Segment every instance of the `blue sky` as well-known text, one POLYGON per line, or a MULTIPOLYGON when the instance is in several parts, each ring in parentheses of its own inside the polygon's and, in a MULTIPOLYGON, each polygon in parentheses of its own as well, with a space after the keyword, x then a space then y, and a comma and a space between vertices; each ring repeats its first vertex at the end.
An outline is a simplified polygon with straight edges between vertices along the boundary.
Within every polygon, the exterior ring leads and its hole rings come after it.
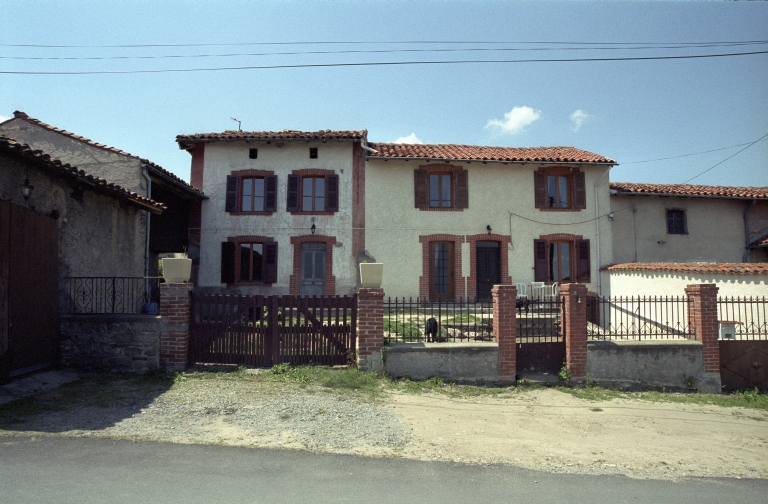
MULTIPOLYGON (((632 61, 480 63, 288 68, 161 73, 50 75, 0 73, 0 116, 10 117, 16 109, 52 125, 152 160, 188 181, 190 157, 175 144, 175 135, 237 129, 232 117, 241 120, 244 131, 278 130, 368 129, 370 141, 388 142, 403 138, 425 142, 528 147, 570 145, 612 158, 621 164, 611 171, 611 181, 681 183, 712 167, 690 183, 755 186, 768 186, 768 137, 736 153, 768 133, 768 54, 714 58, 632 61)), ((131 1, 4 1, 0 25, 0 72, 129 71, 342 63, 461 60, 504 60, 671 56, 768 51, 768 2, 462 2, 440 1, 293 2, 131 1), (655 47, 651 44, 763 41, 759 44, 699 48, 655 47), (339 53, 348 50, 439 49, 443 52, 339 53), (513 49, 504 51, 448 51, 444 49, 513 49), (140 45, 180 45, 176 47, 104 47, 140 45), (17 59, 19 58, 122 58, 120 59, 17 59), (253 53, 300 52, 304 54, 253 55, 253 53), (599 42, 612 49, 584 48, 599 42), (306 54, 311 51, 330 51, 336 54, 306 54), (19 47, 15 45, 88 47, 19 47), (300 42, 309 44, 263 45, 300 42)))

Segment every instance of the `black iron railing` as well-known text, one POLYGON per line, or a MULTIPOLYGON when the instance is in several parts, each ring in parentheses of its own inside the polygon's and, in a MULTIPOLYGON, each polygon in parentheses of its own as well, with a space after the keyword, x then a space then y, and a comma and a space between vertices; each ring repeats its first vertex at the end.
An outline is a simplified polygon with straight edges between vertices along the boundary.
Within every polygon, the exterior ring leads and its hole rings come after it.
POLYGON ((516 339, 518 343, 554 343, 563 341, 562 321, 563 309, 562 300, 551 297, 543 299, 518 298, 517 302, 516 317, 516 339))
POLYGON ((62 312, 66 314, 159 314, 159 286, 162 277, 66 277, 63 286, 62 312))
POLYGON ((384 338, 387 343, 403 343, 432 341, 439 342, 451 341, 456 342, 485 341, 493 341, 492 328, 492 300, 459 299, 455 301, 431 301, 421 298, 389 298, 385 301, 383 318, 384 328, 384 338))
POLYGON ((689 322, 689 299, 684 296, 609 297, 588 296, 586 300, 588 340, 626 340, 663 339, 688 339, 694 331, 689 322))
POLYGON ((718 320, 722 323, 733 323, 735 331, 734 340, 768 340, 768 297, 718 297, 718 320))

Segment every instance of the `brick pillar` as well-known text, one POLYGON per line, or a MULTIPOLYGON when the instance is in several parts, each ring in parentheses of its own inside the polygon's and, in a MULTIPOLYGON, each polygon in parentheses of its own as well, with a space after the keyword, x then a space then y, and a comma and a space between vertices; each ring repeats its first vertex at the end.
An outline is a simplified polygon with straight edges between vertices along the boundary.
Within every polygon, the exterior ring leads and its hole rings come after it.
POLYGON ((698 391, 702 393, 721 393, 721 387, 719 341, 719 329, 717 303, 718 287, 714 284, 691 284, 686 287, 685 292, 689 299, 688 308, 688 320, 696 340, 703 344, 703 371, 701 376, 697 377, 698 391))
POLYGON ((565 332, 566 354, 566 364, 571 374, 571 380, 582 381, 587 375, 587 322, 586 315, 587 287, 583 284, 566 284, 561 285, 560 295, 565 308, 565 319, 563 323, 565 332))
POLYGON ((494 285, 492 289, 493 313, 493 332, 498 343, 498 380, 503 382, 516 380, 516 301, 517 291, 515 285, 494 285))
POLYGON ((160 313, 161 317, 160 340, 160 367, 168 371, 182 371, 186 369, 188 362, 189 333, 190 317, 190 292, 193 287, 193 283, 171 283, 169 284, 160 284, 160 313))
POLYGON ((384 343, 383 318, 383 307, 384 291, 379 288, 360 288, 358 292, 357 325, 357 360, 358 368, 365 371, 383 371, 383 365, 381 354, 384 343))

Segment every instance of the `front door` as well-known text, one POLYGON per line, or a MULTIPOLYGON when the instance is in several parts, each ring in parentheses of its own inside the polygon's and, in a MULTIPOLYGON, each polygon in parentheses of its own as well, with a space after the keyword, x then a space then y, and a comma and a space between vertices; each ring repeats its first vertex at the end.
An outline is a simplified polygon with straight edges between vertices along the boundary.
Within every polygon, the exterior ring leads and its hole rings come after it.
POLYGON ((453 242, 432 242, 430 245, 430 298, 433 300, 448 300, 453 301, 454 293, 454 257, 453 242))
POLYGON ((491 241, 479 241, 476 247, 476 261, 477 275, 476 294, 478 299, 487 300, 491 298, 491 292, 493 285, 501 283, 500 266, 500 247, 499 242, 491 241))
POLYGON ((300 294, 304 296, 309 296, 316 295, 321 296, 326 294, 325 276, 326 274, 326 243, 302 243, 301 248, 301 283, 300 294))

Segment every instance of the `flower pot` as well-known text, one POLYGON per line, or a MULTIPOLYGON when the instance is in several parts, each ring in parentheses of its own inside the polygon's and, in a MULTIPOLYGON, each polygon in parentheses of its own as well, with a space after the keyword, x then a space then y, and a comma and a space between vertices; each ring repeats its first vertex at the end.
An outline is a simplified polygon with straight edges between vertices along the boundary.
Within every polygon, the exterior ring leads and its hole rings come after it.
POLYGON ((383 263, 359 263, 360 270, 361 286, 368 288, 379 288, 381 287, 383 272, 383 263))
POLYGON ((191 274, 192 260, 188 258, 163 258, 162 261, 163 273, 163 277, 167 283, 180 283, 189 281, 191 274))

